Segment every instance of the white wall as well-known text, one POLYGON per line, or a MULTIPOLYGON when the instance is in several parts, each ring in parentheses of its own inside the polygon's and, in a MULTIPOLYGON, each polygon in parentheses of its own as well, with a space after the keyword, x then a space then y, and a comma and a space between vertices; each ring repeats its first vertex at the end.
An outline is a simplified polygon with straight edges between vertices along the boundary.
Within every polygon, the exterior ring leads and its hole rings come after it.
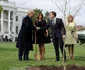
POLYGON ((23 19, 27 14, 26 12, 22 12, 18 11, 16 14, 17 17, 18 15, 18 21, 16 21, 16 26, 18 26, 18 30, 19 28, 18 33, 20 31, 23 19))

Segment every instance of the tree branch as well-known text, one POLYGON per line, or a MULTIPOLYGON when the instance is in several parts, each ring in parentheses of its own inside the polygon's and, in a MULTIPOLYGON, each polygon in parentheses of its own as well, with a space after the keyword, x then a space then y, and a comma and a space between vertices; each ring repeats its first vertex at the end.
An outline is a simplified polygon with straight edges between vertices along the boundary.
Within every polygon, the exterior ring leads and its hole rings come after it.
POLYGON ((58 5, 56 1, 55 2, 52 0, 50 1, 54 4, 55 4, 58 9, 63 13, 63 9, 61 9, 58 5))
MULTIPOLYGON (((78 5, 74 10, 76 10, 74 14, 74 18, 77 14, 82 9, 85 1, 85 0, 82 0, 81 4, 78 5), (78 7, 79 6, 79 8, 78 7), (78 9, 77 8, 78 8, 78 9), (76 9, 77 9, 77 10, 76 9)), ((81 1, 81 0, 80 0, 81 1)))

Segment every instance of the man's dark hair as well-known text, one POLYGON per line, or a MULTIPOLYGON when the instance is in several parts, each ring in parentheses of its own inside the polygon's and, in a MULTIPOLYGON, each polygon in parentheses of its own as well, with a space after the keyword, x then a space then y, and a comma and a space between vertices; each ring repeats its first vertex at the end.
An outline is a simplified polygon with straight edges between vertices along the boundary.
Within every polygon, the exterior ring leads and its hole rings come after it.
POLYGON ((56 18, 56 12, 52 11, 49 13, 52 13, 56 18))

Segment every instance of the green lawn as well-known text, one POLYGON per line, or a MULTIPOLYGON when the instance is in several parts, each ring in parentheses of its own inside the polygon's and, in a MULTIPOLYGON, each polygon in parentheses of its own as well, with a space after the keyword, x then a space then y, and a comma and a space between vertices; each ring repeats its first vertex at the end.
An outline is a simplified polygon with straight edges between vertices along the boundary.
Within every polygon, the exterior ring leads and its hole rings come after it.
MULTIPOLYGON (((58 66, 62 65, 62 60, 59 62, 55 62, 55 56, 54 49, 52 44, 45 45, 46 47, 45 59, 46 58, 44 61, 36 61, 34 58, 34 51, 30 52, 30 59, 32 60, 28 61, 18 61, 17 57, 17 53, 18 49, 14 46, 17 44, 13 43, 0 43, 0 70, 23 70, 28 67, 31 66, 47 65, 54 65, 58 66)), ((67 63, 66 61, 67 66, 69 64, 74 64, 80 66, 85 66, 85 44, 81 45, 80 47, 80 45, 76 45, 75 48, 75 56, 74 60, 68 60, 68 57, 67 59, 67 63)), ((66 49, 67 51, 67 48, 66 49)), ((68 55, 68 52, 67 53, 68 55)))

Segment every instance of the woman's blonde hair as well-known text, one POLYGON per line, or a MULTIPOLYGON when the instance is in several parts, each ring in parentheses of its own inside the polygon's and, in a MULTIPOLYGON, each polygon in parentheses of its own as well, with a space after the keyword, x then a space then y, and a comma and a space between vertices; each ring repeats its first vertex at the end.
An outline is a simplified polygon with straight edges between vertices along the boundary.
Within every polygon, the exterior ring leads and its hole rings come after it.
POLYGON ((72 15, 68 15, 67 20, 68 22, 72 22, 74 21, 74 17, 72 15), (70 21, 69 18, 72 18, 72 20, 70 21))

